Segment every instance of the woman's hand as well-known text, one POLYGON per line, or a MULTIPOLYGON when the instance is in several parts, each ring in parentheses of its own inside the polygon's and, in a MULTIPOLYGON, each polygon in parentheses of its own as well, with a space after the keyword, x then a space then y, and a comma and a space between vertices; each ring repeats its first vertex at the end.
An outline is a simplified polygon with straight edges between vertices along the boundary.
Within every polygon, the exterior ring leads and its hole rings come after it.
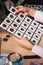
POLYGON ((24 48, 29 49, 31 50, 33 47, 33 46, 27 38, 21 37, 20 39, 14 36, 14 38, 20 46, 24 48))
POLYGON ((16 9, 16 14, 19 14, 21 12, 25 14, 26 15, 33 16, 34 17, 36 10, 35 10, 31 8, 25 7, 20 5, 16 7, 17 11, 16 9))

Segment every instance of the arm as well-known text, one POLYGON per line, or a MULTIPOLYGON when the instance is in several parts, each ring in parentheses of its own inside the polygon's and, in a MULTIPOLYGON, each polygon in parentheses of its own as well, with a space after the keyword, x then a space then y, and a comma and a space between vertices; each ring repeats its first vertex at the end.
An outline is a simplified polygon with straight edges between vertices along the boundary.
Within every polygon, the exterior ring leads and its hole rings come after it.
POLYGON ((34 17, 35 20, 41 22, 39 23, 43 23, 43 12, 30 8, 26 7, 20 5, 20 6, 15 7, 17 8, 16 14, 21 13, 19 12, 23 12, 26 16, 27 15, 34 17))
MULTIPOLYGON (((14 38, 19 44, 21 46, 28 49, 29 49, 33 50, 31 51, 43 58, 43 50, 42 52, 43 48, 37 45, 33 46, 26 38, 17 39, 15 36, 14 38)), ((19 12, 23 12, 25 15, 29 15, 34 17, 35 19, 36 20, 41 22, 42 24, 43 22, 43 12, 37 11, 33 9, 21 6, 16 7, 17 9, 16 14, 21 13, 19 12)))
POLYGON ((27 49, 32 50, 32 52, 38 55, 43 58, 43 47, 41 47, 37 45, 33 46, 28 39, 24 38, 22 38, 18 39, 18 38, 14 36, 14 38, 20 46, 27 49))

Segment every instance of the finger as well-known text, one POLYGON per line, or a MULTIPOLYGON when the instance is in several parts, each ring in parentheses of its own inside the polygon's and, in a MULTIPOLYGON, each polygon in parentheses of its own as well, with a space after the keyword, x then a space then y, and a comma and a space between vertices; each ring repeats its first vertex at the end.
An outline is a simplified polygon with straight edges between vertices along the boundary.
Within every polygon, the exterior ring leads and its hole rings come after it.
POLYGON ((29 14, 26 12, 23 14, 27 16, 29 14))
POLYGON ((21 37, 21 39, 25 39, 25 37, 21 37))
POLYGON ((18 12, 17 14, 16 11, 14 15, 17 17, 18 16, 18 12))
POLYGON ((15 14, 22 13, 20 12, 24 12, 23 8, 19 8, 21 9, 16 10, 15 14))
POLYGON ((16 9, 20 8, 20 6, 17 6, 16 9))
POLYGON ((21 37, 21 40, 29 40, 25 37, 21 37))
POLYGON ((21 39, 20 39, 15 36, 14 37, 15 41, 20 42, 21 42, 21 39))
POLYGON ((16 14, 21 12, 25 12, 25 9, 24 11, 23 6, 18 6, 16 12, 15 11, 16 14))
POLYGON ((24 7, 20 5, 15 7, 17 8, 15 9, 18 9, 22 7, 24 7))

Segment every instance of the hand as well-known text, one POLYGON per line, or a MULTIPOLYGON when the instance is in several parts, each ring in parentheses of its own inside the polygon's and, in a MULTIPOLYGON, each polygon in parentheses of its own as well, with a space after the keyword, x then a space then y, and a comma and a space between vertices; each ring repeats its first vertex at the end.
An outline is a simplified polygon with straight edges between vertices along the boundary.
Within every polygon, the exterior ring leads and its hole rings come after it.
POLYGON ((14 36, 14 38, 20 46, 24 48, 29 49, 31 50, 33 47, 33 46, 27 38, 21 37, 20 39, 14 36))
POLYGON ((34 17, 36 10, 35 10, 31 8, 26 7, 19 5, 21 6, 18 6, 16 7, 17 11, 16 9, 16 14, 19 14, 21 12, 25 14, 26 15, 28 15, 34 17))

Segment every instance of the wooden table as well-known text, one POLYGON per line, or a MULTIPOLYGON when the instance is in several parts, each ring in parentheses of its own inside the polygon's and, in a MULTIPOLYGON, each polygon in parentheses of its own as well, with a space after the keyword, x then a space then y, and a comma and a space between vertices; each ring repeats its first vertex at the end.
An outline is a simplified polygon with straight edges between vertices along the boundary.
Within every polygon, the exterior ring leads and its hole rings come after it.
MULTIPOLYGON (((8 41, 2 41, 2 43, 1 43, 1 53, 8 53, 8 54, 12 52, 17 52, 20 53, 21 55, 24 56, 24 55, 35 55, 34 53, 33 54, 31 50, 27 50, 27 49, 25 49, 19 46, 18 43, 14 39, 12 35, 4 31, 0 32, 0 36, 3 39, 6 38, 6 35, 9 34, 11 36, 8 38, 8 41)), ((41 40, 40 43, 38 44, 43 47, 43 35, 41 40)), ((39 62, 43 62, 43 59, 41 58, 41 59, 34 59, 34 61, 39 61, 39 62)), ((26 63, 28 63, 28 65, 29 65, 30 59, 27 60, 26 63)), ((33 60, 32 58, 31 60, 33 60)), ((26 65, 27 65, 27 64, 26 65)))

